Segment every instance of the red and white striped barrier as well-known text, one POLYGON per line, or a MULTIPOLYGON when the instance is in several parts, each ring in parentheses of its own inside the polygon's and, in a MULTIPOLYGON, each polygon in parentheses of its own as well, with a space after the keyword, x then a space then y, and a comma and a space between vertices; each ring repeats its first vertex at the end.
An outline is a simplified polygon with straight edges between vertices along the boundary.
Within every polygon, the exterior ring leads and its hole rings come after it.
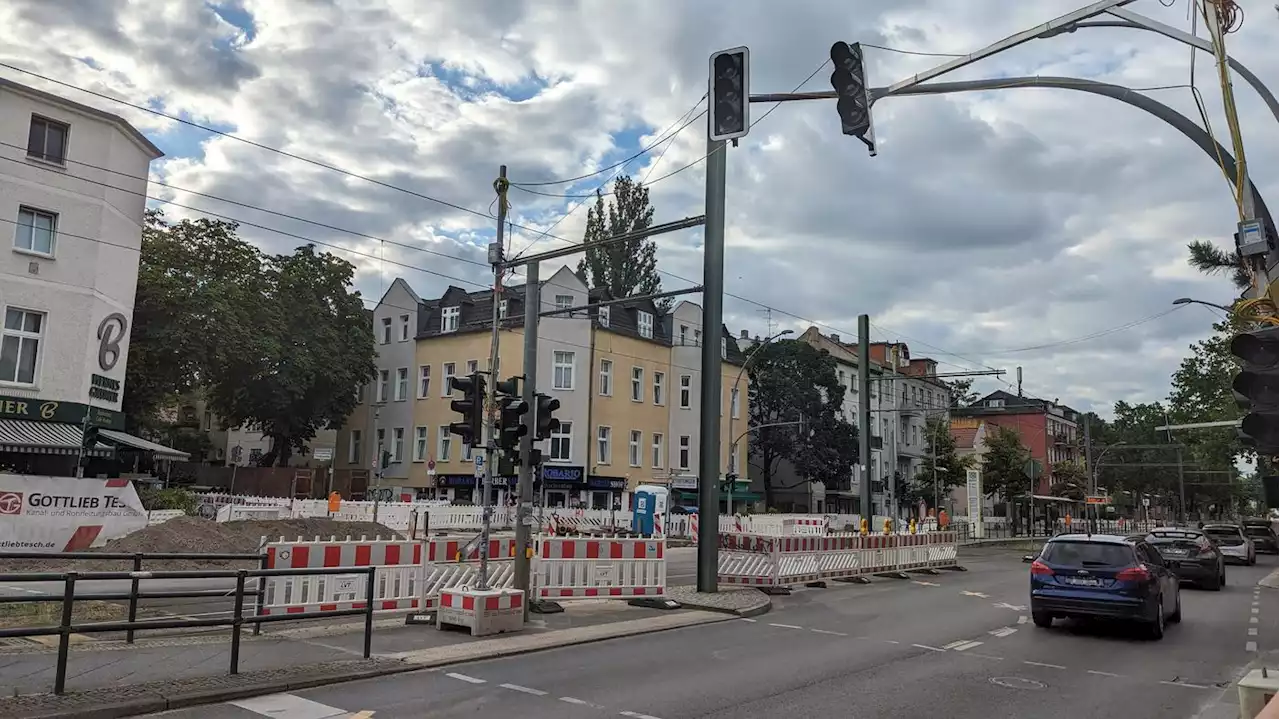
POLYGON ((721 533, 717 582, 725 584, 736 584, 779 589, 807 583, 910 570, 952 567, 956 565, 956 537, 954 531, 924 535, 862 535, 846 534, 818 536, 776 536, 730 533, 721 533))
POLYGON ((531 568, 534 599, 666 597, 666 583, 665 542, 661 539, 629 538, 581 538, 539 537, 536 542, 534 561, 531 568))
MULTIPOLYGON (((423 548, 421 543, 401 540, 348 540, 279 541, 267 543, 264 548, 267 569, 335 567, 375 567, 374 607, 376 611, 412 610, 419 607, 423 548)), ((259 615, 366 608, 366 574, 282 576, 264 578, 264 598, 259 615)))

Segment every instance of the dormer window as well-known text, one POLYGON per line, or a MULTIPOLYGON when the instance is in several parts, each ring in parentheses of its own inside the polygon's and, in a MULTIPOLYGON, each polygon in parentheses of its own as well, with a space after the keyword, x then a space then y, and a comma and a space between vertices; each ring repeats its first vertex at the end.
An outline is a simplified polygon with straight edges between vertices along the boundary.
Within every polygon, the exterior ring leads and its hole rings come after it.
POLYGON ((987 406, 991 408, 1001 408, 1005 406, 1005 399, 991 399, 987 401, 987 406))
POLYGON ((653 322, 654 318, 651 313, 644 311, 638 311, 637 316, 637 325, 640 336, 649 339, 653 339, 653 322))
POLYGON ((458 330, 460 318, 460 306, 442 307, 441 314, 440 332, 445 333, 455 332, 458 330))
POLYGON ((610 325, 610 306, 602 306, 598 308, 598 321, 600 326, 607 329, 610 325))

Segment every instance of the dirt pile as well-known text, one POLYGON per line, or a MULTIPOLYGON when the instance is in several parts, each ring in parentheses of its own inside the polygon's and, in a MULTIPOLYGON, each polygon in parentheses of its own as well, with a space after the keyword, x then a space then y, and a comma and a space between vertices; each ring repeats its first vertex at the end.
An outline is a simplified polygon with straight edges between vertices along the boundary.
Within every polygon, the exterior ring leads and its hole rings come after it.
MULTIPOLYGON (((108 542, 104 547, 90 551, 109 553, 257 553, 262 536, 273 542, 282 536, 287 540, 337 537, 402 538, 401 534, 384 526, 370 522, 345 522, 322 518, 271 520, 253 520, 219 523, 195 517, 179 517, 108 542)), ((132 569, 132 561, 82 560, 67 561, 51 557, 47 559, 0 560, 0 572, 35 571, 115 571, 132 569)), ((225 569, 258 567, 258 561, 228 560, 168 560, 152 559, 143 561, 144 568, 157 571, 212 568, 225 569)))

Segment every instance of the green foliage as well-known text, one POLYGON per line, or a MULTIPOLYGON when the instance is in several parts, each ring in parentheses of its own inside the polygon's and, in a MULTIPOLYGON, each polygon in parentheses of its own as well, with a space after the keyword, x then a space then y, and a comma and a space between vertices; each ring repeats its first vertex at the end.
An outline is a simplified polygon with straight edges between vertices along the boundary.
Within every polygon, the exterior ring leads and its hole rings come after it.
POLYGON ((749 368, 752 398, 748 405, 748 426, 755 428, 749 444, 749 462, 761 469, 766 506, 774 507, 775 483, 775 476, 780 462, 785 459, 792 463, 803 482, 819 480, 831 487, 849 478, 852 466, 857 462, 857 428, 840 416, 844 389, 838 381, 835 361, 828 353, 819 351, 806 343, 795 341, 781 341, 767 344, 757 352, 749 368), (805 426, 768 427, 764 425, 802 420, 805 426))
POLYGON ((972 389, 973 382, 973 378, 958 378, 950 381, 941 379, 937 380, 948 387, 950 393, 951 407, 956 408, 967 407, 975 403, 979 398, 978 393, 972 389))
POLYGON ((1049 489, 1050 496, 1064 497, 1079 501, 1083 501, 1088 493, 1089 483, 1086 471, 1082 462, 1069 460, 1056 463, 1051 467, 1053 482, 1049 489))
POLYGON ((159 489, 137 488, 139 498, 145 510, 181 510, 188 515, 195 515, 198 507, 198 497, 188 490, 179 488, 159 489))
POLYGON ((1024 472, 1025 465, 1031 458, 1029 450, 1023 446, 1019 433, 1014 429, 996 426, 994 431, 985 438, 985 451, 983 455, 983 491, 990 496, 997 495, 1005 501, 1029 495, 1033 481, 1024 472))
POLYGON ((906 501, 914 505, 922 501, 934 508, 935 497, 946 498, 952 489, 965 483, 967 470, 973 467, 974 456, 960 456, 957 452, 955 441, 951 434, 949 422, 939 418, 930 418, 926 420, 925 439, 928 447, 927 454, 931 457, 936 457, 936 488, 934 480, 935 461, 931 458, 921 464, 918 472, 908 487, 906 501))
POLYGON ((1211 242, 1203 240, 1196 240, 1188 244, 1188 263, 1203 273, 1210 275, 1228 275, 1236 289, 1248 289, 1252 284, 1252 276, 1244 264, 1238 252, 1234 250, 1224 250, 1211 242))
MULTIPOLYGON (((611 237, 646 229, 653 224, 654 208, 650 201, 648 188, 638 184, 627 175, 615 179, 612 199, 607 204, 601 192, 597 189, 595 206, 589 209, 583 241, 586 248, 585 255, 578 268, 591 288, 605 288, 615 298, 656 293, 661 291, 660 277, 657 271, 656 244, 652 238, 641 238, 602 247, 593 247, 592 243, 611 237)), ((656 302, 660 311, 666 312, 671 306, 671 298, 656 302)))

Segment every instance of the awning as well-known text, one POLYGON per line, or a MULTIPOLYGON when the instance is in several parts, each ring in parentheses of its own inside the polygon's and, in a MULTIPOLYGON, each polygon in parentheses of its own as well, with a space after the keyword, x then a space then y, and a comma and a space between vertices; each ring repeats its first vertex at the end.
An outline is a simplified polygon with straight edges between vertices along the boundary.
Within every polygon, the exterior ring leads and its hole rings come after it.
POLYGON ((154 454, 155 458, 182 461, 186 461, 190 458, 189 454, 124 432, 113 430, 99 429, 100 437, 131 448, 154 454))
MULTIPOLYGON (((12 419, 0 419, 0 452, 11 452, 41 454, 76 455, 80 452, 84 434, 80 426, 73 424, 12 419)), ((89 452, 89 456, 102 457, 110 457, 113 453, 113 447, 99 443, 89 452)))

